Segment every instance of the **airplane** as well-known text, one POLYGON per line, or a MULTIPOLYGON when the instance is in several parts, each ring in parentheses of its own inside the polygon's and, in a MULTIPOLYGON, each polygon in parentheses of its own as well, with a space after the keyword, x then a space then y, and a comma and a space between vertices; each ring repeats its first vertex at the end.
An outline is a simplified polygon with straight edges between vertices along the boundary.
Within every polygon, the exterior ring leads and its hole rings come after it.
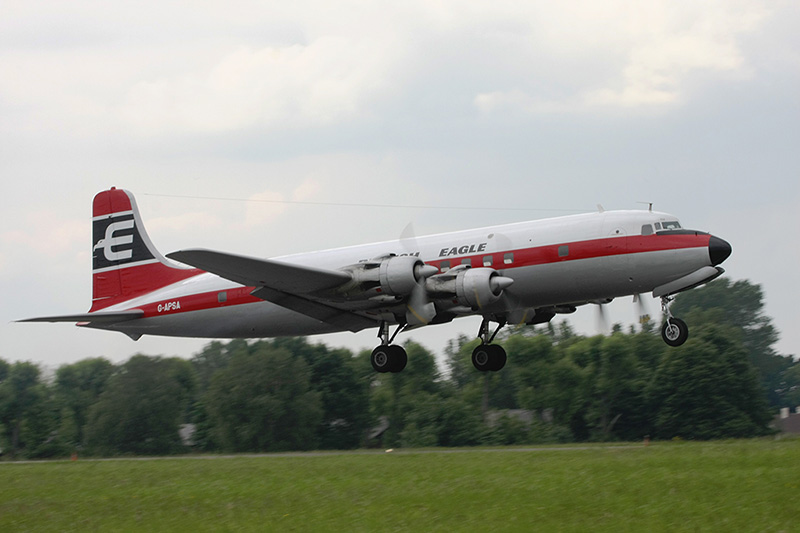
POLYGON ((380 344, 369 357, 376 372, 400 372, 407 366, 407 353, 393 339, 402 331, 476 315, 483 317, 478 334, 481 342, 472 353, 473 366, 481 372, 501 370, 508 361, 504 348, 491 342, 506 324, 543 324, 584 304, 604 305, 615 298, 651 292, 654 298, 660 298, 666 319, 660 333, 669 346, 681 346, 690 334, 685 322, 671 315, 668 307, 675 294, 709 282, 725 272, 719 265, 733 252, 729 243, 708 233, 683 228, 675 216, 649 210, 604 211, 552 218, 263 259, 204 249, 185 249, 161 256, 147 234, 132 193, 112 187, 93 197, 93 303, 88 313, 25 319, 19 322, 75 322, 79 326, 123 332, 135 341, 144 335, 214 338, 255 338, 310 335, 377 328, 380 344))

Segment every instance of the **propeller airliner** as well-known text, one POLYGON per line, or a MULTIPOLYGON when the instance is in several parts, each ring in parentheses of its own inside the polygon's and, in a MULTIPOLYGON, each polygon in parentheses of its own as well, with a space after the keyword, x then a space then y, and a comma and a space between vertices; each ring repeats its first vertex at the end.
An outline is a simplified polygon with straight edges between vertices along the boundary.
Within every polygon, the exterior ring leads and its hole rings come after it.
POLYGON ((704 232, 684 229, 675 216, 650 210, 604 211, 467 230, 414 238, 412 251, 403 239, 265 259, 202 249, 185 249, 162 256, 148 237, 132 193, 113 187, 96 195, 93 202, 93 291, 91 308, 87 313, 26 319, 21 322, 75 322, 79 326, 123 332, 136 341, 143 335, 213 338, 255 338, 309 335, 376 328, 381 344, 371 353, 371 364, 377 372, 401 372, 407 364, 407 352, 393 341, 400 332, 474 315, 483 317, 477 336, 482 340, 471 356, 478 371, 498 371, 508 359, 503 348, 491 342, 505 324, 541 324, 588 303, 601 305, 619 297, 650 293, 661 301, 666 317, 661 336, 671 347, 683 344, 689 335, 687 325, 668 311, 673 295, 711 281, 725 272, 719 265, 731 255, 731 246, 724 240, 704 232))

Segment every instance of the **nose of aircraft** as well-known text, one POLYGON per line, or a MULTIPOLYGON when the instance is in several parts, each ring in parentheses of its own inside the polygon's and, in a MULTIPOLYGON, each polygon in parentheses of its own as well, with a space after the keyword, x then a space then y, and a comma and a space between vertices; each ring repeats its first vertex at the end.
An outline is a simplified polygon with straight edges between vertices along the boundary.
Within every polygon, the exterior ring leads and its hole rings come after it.
POLYGON ((709 255, 711 260, 711 264, 715 266, 723 262, 731 255, 732 249, 728 242, 712 235, 709 242, 709 255))

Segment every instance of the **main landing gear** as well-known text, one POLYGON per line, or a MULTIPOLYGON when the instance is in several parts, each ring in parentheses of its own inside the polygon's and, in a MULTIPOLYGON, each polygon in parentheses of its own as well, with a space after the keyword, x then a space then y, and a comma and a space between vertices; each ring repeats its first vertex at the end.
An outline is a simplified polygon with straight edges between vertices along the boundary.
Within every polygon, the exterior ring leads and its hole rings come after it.
MULTIPOLYGON (((392 344, 393 340, 406 325, 401 324, 390 337, 389 325, 385 322, 381 322, 378 335, 382 343, 371 352, 370 361, 374 370, 380 373, 390 372, 395 373, 400 372, 406 367, 408 358, 405 349, 400 346, 392 344)), ((476 369, 482 372, 491 371, 499 371, 505 366, 507 359, 506 353, 502 346, 490 344, 501 328, 505 325, 505 321, 501 322, 491 335, 489 331, 489 319, 483 319, 478 333, 482 343, 472 351, 472 362, 476 369)))
POLYGON ((673 317, 669 309, 669 305, 672 299, 666 296, 661 298, 662 302, 662 309, 667 318, 661 330, 662 338, 667 345, 674 347, 680 346, 685 343, 688 338, 689 332, 687 324, 681 319, 673 317))
POLYGON ((407 361, 407 354, 403 347, 391 344, 395 337, 403 329, 404 324, 399 325, 393 335, 389 336, 389 325, 385 322, 381 322, 378 336, 381 340, 381 345, 375 348, 370 357, 370 361, 374 370, 380 373, 390 372, 395 373, 402 371, 406 367, 407 361))
POLYGON ((472 354, 472 363, 476 369, 483 372, 490 371, 498 371, 504 367, 507 359, 506 353, 502 346, 490 344, 501 328, 505 325, 504 321, 500 323, 493 333, 489 337, 489 320, 484 318, 481 324, 479 332, 479 337, 481 340, 481 344, 475 348, 472 354))

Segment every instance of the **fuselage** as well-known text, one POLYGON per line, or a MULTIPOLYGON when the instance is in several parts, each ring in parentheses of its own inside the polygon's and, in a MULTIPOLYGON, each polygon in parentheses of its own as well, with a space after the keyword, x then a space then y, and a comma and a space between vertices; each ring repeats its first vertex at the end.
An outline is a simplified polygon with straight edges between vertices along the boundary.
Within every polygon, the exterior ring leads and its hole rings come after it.
MULTIPOLYGON (((414 256, 443 272, 463 265, 490 268, 513 281, 498 300, 480 309, 455 308, 442 313, 442 322, 464 315, 477 314, 513 323, 531 323, 536 315, 567 311, 581 304, 606 301, 622 296, 649 292, 724 260, 730 252, 728 244, 706 233, 681 229, 676 217, 663 213, 648 211, 609 211, 510 224, 277 257, 275 261, 329 270, 335 270, 390 254, 414 256)), ((253 296, 254 287, 241 285, 218 276, 193 269, 186 271, 185 279, 123 302, 116 302, 108 307, 96 306, 93 310, 109 312, 139 309, 144 312, 143 318, 112 324, 91 323, 86 325, 125 332, 134 337, 142 334, 218 338, 245 338, 319 334, 362 327, 343 328, 253 296)), ((352 302, 351 308, 369 316, 374 314, 376 326, 380 321, 393 322, 392 305, 365 307, 363 302, 352 302)))

